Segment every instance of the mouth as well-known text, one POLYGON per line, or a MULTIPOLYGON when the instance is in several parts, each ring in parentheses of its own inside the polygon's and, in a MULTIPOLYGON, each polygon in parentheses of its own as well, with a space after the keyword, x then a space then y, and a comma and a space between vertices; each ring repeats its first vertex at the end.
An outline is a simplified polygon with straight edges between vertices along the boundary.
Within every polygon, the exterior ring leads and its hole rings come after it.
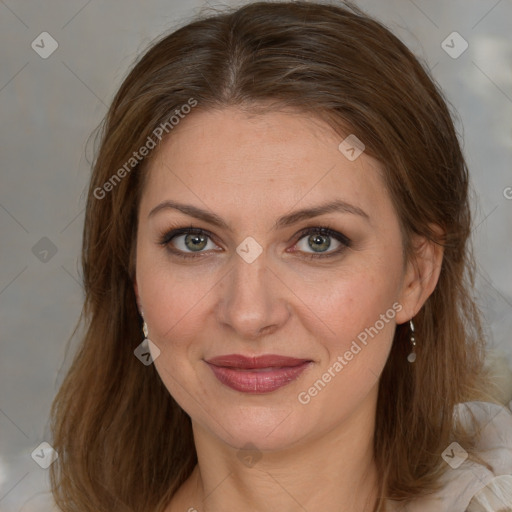
POLYGON ((211 369, 216 378, 223 384, 239 392, 258 394, 268 393, 278 389, 297 379, 314 361, 275 355, 266 355, 255 357, 250 357, 234 354, 223 356, 215 357, 205 361, 211 369))

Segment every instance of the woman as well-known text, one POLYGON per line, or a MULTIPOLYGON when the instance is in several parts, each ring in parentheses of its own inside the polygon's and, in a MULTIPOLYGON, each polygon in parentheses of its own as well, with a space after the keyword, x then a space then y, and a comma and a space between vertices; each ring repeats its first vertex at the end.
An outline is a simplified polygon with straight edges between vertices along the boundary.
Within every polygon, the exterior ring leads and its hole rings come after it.
POLYGON ((472 264, 468 242, 471 228, 467 170, 448 110, 439 90, 412 54, 388 30, 353 7, 294 2, 258 3, 194 22, 161 39, 140 60, 123 83, 108 113, 89 191, 83 243, 86 336, 53 405, 54 448, 60 455, 51 472, 54 497, 62 510, 137 511, 305 510, 310 511, 459 511, 512 510, 511 412, 486 398, 482 364, 483 338, 477 309, 471 298, 472 264))

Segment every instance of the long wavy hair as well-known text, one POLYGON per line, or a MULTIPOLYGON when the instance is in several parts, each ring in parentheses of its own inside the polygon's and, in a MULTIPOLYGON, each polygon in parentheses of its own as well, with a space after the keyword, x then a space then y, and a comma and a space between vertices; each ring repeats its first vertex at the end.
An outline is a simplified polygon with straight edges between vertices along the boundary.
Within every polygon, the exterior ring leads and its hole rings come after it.
POLYGON ((195 111, 236 106, 249 112, 293 108, 328 122, 338 133, 353 133, 366 144, 366 153, 378 159, 385 170, 385 180, 402 228, 405 255, 412 258, 411 235, 420 234, 445 247, 439 283, 415 319, 418 357, 413 365, 407 362, 409 332, 407 324, 397 326, 391 352, 380 381, 374 442, 375 459, 381 476, 381 497, 406 501, 437 488, 445 464, 439 455, 455 439, 470 452, 472 440, 453 419, 456 404, 476 398, 483 384, 483 335, 478 311, 471 295, 474 265, 469 243, 471 219, 468 195, 468 172, 448 106, 434 80, 401 41, 380 24, 352 5, 335 5, 305 2, 257 2, 197 19, 156 41, 134 66, 117 93, 102 126, 101 143, 95 159, 87 201, 82 256, 85 302, 80 321, 85 333, 51 408, 52 442, 60 457, 50 468, 52 491, 57 505, 65 512, 162 511, 197 463, 190 419, 164 387, 154 365, 144 366, 134 355, 134 349, 142 342, 141 323, 133 287, 138 204, 150 155, 133 162, 133 153, 150 141, 158 144, 157 129, 193 98, 195 111))

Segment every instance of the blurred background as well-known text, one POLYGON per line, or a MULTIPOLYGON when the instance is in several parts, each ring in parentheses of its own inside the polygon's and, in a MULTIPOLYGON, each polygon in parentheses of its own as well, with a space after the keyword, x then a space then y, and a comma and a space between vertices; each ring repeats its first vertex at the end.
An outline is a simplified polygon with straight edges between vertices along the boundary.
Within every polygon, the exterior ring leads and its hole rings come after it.
MULTIPOLYGON (((0 152, 1 158, 0 223, 1 235, 0 252, 0 512, 51 511, 47 471, 41 458, 46 442, 51 443, 48 415, 51 402, 72 359, 77 339, 68 342, 79 316, 83 299, 79 261, 85 199, 93 147, 90 135, 99 124, 129 68, 154 37, 174 29, 212 7, 237 6, 242 2, 211 3, 194 0, 80 0, 56 1, 0 0, 0 152)), ((511 0, 360 0, 355 3, 385 24, 413 50, 430 70, 451 103, 472 178, 475 220, 473 234, 478 270, 477 296, 484 313, 494 361, 503 371, 512 366, 512 6, 511 0)))

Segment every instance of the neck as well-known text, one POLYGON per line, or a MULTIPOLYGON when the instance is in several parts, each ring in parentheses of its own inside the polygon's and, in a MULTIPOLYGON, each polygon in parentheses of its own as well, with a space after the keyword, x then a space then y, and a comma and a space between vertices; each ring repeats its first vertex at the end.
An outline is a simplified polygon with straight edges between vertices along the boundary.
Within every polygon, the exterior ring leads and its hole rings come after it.
POLYGON ((377 500, 378 477, 373 455, 373 438, 375 419, 375 407, 359 409, 344 423, 314 439, 303 440, 284 450, 269 452, 242 452, 227 445, 201 426, 193 422, 194 435, 198 457, 198 463, 190 477, 173 500, 177 510, 205 512, 215 512, 229 510, 251 510, 255 512, 268 512, 268 510, 322 512, 373 512, 377 500))

